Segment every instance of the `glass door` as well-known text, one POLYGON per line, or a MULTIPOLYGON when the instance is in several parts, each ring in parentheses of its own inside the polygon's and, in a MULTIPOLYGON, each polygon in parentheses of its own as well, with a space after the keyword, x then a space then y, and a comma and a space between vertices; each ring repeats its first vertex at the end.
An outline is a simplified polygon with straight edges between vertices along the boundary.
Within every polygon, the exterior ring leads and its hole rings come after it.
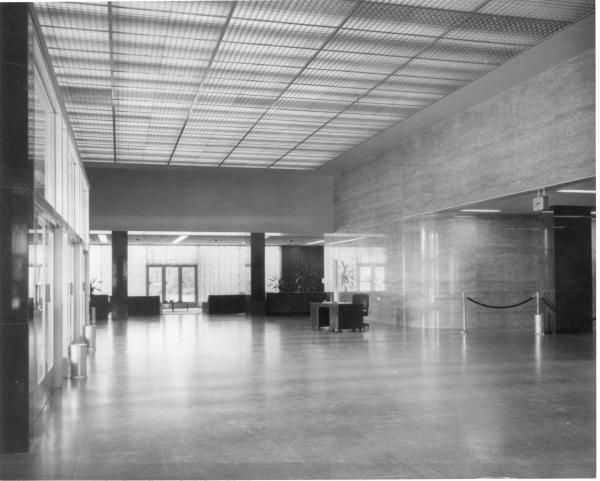
POLYGON ((164 300, 163 289, 162 270, 162 266, 148 266, 148 275, 147 296, 160 296, 162 301, 164 300))
POLYGON ((180 286, 180 297, 182 302, 192 303, 196 303, 196 266, 181 266, 180 271, 181 275, 180 286))
POLYGON ((147 296, 160 296, 162 302, 188 303, 193 306, 197 305, 197 266, 193 265, 147 265, 147 296))
POLYGON ((34 226, 29 232, 29 286, 30 320, 31 324, 30 335, 31 346, 30 383, 31 394, 30 399, 30 413, 36 417, 50 397, 53 381, 52 376, 48 376, 53 367, 54 359, 54 328, 53 281, 54 271, 53 232, 47 218, 41 213, 36 211, 34 215, 34 226))
POLYGON ((180 268, 179 266, 165 266, 165 278, 164 289, 165 295, 164 299, 168 302, 181 302, 180 289, 180 284, 179 280, 180 268))

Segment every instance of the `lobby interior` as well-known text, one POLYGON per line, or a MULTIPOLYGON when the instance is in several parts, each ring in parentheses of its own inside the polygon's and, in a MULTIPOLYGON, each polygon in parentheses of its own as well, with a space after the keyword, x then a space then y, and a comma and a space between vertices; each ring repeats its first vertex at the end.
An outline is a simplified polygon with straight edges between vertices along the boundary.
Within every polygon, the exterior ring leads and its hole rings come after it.
POLYGON ((0 241, 0 479, 160 479, 583 478, 596 476, 595 209, 595 8, 593 0, 319 0, 211 1, 0 3, 0 217, 4 227, 0 241), (344 306, 356 294, 368 294, 367 329, 318 329, 310 313, 310 301, 344 306), (86 340, 83 363, 75 363, 74 345, 86 340))

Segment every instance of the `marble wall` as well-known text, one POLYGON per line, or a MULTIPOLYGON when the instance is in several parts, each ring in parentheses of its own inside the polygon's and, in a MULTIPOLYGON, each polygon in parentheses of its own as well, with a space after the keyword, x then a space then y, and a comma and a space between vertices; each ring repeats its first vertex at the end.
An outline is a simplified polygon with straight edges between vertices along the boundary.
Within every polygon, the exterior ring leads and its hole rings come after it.
POLYGON ((374 161, 343 172, 334 178, 334 232, 352 232, 385 233, 386 226, 408 216, 431 212, 584 178, 595 176, 595 50, 591 49, 469 109, 416 135, 374 161))
MULTIPOLYGON (((463 311, 462 294, 489 305, 511 305, 540 292, 553 291, 553 227, 551 215, 452 215, 436 214, 416 217, 402 222, 397 231, 389 237, 389 275, 398 281, 393 286, 393 298, 397 303, 396 322, 411 327, 461 328, 463 311)), ((488 309, 467 301, 467 328, 523 328, 533 330, 533 317, 536 307, 535 302, 531 301, 522 306, 510 309, 488 309)))
MULTIPOLYGON (((595 175, 595 52, 593 48, 410 138, 375 160, 337 174, 334 180, 334 222, 336 235, 365 237, 376 234, 382 237, 385 254, 385 290, 378 293, 377 320, 421 327, 460 328, 462 321, 462 291, 489 304, 509 304, 525 298, 539 290, 553 290, 554 262, 548 252, 553 244, 553 231, 547 218, 541 215, 471 217, 433 214, 442 210, 567 182, 595 175)), ((469 311, 472 327, 533 327, 533 303, 508 311, 492 311, 470 304, 469 311)), ((336 257, 326 242, 326 259, 336 257)))
MULTIPOLYGON (((462 329, 463 315, 462 293, 488 305, 510 305, 533 296, 538 291, 551 299, 554 288, 553 272, 553 223, 551 215, 513 215, 491 214, 483 215, 432 214, 413 217, 387 226, 385 235, 354 234, 325 236, 325 289, 333 292, 336 299, 344 300, 347 292, 368 292, 371 296, 371 322, 384 322, 409 327, 462 329), (376 279, 364 279, 365 274, 374 275, 377 268, 379 273, 376 279)), ((535 300, 522 306, 505 310, 488 309, 467 301, 467 329, 533 329, 533 318, 536 308, 535 300)))

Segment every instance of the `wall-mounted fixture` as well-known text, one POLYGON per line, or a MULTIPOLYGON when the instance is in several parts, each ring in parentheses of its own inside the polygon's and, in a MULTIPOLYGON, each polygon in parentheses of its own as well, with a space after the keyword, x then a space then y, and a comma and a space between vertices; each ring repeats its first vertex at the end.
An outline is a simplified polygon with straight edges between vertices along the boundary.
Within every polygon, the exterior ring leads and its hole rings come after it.
POLYGON ((502 211, 498 209, 497 209, 461 209, 460 212, 479 213, 498 213, 502 211))

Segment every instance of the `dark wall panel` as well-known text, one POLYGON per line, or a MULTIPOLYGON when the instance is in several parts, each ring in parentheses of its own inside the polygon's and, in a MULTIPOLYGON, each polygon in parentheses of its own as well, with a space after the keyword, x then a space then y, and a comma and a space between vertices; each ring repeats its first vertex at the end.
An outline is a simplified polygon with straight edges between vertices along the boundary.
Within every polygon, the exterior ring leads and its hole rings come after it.
POLYGON ((264 233, 251 233, 251 286, 250 313, 253 315, 265 315, 265 310, 265 237, 264 233))
POLYGON ((555 272, 556 306, 557 313, 556 322, 556 331, 592 331, 592 254, 592 239, 590 209, 578 207, 554 207, 555 272))
POLYGON ((25 451, 29 450, 29 374, 28 273, 28 230, 32 226, 33 203, 33 161, 28 151, 29 121, 28 114, 29 50, 31 39, 28 23, 28 5, 24 3, 0 4, 0 224, 3 228, 0 232, 0 454, 25 451))
POLYGON ((127 231, 112 231, 112 273, 113 279, 112 284, 113 288, 111 301, 112 305, 112 314, 114 319, 124 319, 128 317, 128 286, 127 282, 128 268, 128 242, 127 231))
POLYGON ((323 287, 321 281, 324 276, 324 261, 323 246, 282 246, 282 278, 292 284, 292 281, 297 279, 299 273, 302 272, 309 274, 313 279, 317 281, 318 289, 309 288, 305 285, 298 286, 299 290, 314 290, 323 291, 323 287))

